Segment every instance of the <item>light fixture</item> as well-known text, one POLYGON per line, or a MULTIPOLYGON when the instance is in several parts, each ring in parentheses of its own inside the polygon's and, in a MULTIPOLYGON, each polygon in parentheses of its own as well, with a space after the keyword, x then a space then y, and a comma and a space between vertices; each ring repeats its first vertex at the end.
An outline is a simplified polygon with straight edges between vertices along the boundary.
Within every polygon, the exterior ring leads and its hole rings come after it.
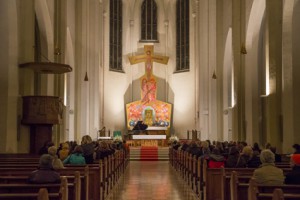
POLYGON ((60 7, 59 3, 60 4, 59 0, 55 0, 55 42, 54 55, 58 56, 62 54, 61 51, 59 43, 59 40, 60 36, 59 38, 60 22, 60 7))
POLYGON ((217 77, 215 71, 215 69, 212 76, 212 79, 217 79, 217 77))
POLYGON ((89 5, 89 1, 87 0, 86 7, 86 71, 84 79, 84 81, 88 81, 88 75, 87 71, 89 63, 88 60, 88 47, 89 43, 87 42, 89 42, 88 37, 89 21, 88 10, 89 5))
POLYGON ((243 54, 247 54, 247 51, 244 43, 242 43, 241 50, 240 52, 243 54))
POLYGON ((84 81, 88 81, 88 77, 87 70, 85 76, 84 81))

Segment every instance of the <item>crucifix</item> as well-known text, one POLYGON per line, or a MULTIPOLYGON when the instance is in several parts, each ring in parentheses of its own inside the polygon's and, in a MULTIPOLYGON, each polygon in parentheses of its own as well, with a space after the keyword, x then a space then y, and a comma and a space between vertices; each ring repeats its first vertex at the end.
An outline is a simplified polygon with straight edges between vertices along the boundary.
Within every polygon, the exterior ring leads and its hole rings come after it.
POLYGON ((144 48, 144 54, 135 56, 129 56, 129 60, 131 65, 143 62, 145 62, 145 75, 141 77, 141 101, 144 103, 149 103, 152 101, 156 100, 156 82, 155 78, 152 73, 153 69, 153 62, 164 64, 166 65, 168 63, 169 57, 165 56, 155 55, 153 54, 153 50, 154 46, 152 45, 145 45, 144 48))

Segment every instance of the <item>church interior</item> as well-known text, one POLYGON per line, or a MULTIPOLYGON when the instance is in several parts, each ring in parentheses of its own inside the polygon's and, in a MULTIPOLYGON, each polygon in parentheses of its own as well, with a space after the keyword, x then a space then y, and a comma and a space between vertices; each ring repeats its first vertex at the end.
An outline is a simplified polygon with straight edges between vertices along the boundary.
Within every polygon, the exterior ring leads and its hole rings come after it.
MULTIPOLYGON (((0 0, 0 72, 0 138, 0 155, 37 154, 46 142, 51 141, 57 146, 67 141, 80 141, 87 135, 94 141, 101 139, 120 139, 131 148, 129 153, 141 156, 142 152, 137 152, 142 146, 147 152, 153 147, 161 149, 155 150, 157 155, 166 154, 162 160, 170 161, 170 166, 154 158, 144 167, 150 170, 163 167, 165 171, 160 176, 165 189, 171 191, 175 188, 178 193, 162 198, 164 191, 157 191, 156 199, 222 199, 208 195, 200 184, 188 181, 196 174, 192 166, 185 166, 180 158, 186 158, 197 165, 197 161, 169 149, 170 141, 174 139, 182 142, 209 141, 215 144, 219 142, 244 142, 251 146, 256 143, 261 147, 270 144, 277 149, 277 153, 288 155, 294 152, 294 144, 300 144, 300 94, 297 90, 300 78, 300 0, 25 0, 0 0), (176 180, 167 176, 177 171, 176 180), (196 196, 186 197, 195 192, 196 196)), ((114 174, 111 189, 123 172, 132 179, 123 180, 127 185, 125 189, 118 185, 115 189, 130 191, 131 196, 105 196, 111 199, 131 199, 138 185, 130 185, 136 178, 133 173, 120 170, 120 176, 114 174)), ((141 159, 129 156, 132 163, 141 159)), ((148 199, 147 196, 136 196, 136 199, 148 199)), ((122 164, 125 169, 128 164, 124 160, 122 164)), ((151 177, 152 173, 142 175, 151 177)), ((159 180, 155 178, 150 185, 159 180)), ((138 164, 136 171, 141 170, 138 164)), ((142 169, 138 174, 144 174, 142 169)))
POLYGON ((143 54, 145 45, 153 46, 153 54, 168 58, 168 64, 152 61, 152 73, 156 80, 156 99, 167 103, 172 113, 168 122, 169 134, 187 139, 187 130, 198 130, 200 140, 223 141, 246 141, 251 144, 257 142, 262 145, 269 142, 277 146, 279 152, 288 153, 292 151, 292 145, 299 140, 299 114, 300 108, 298 104, 300 96, 297 90, 299 73, 298 38, 299 26, 296 20, 299 12, 299 1, 265 0, 221 0, 191 0, 185 11, 189 16, 178 22, 176 6, 177 1, 168 0, 156 1, 156 21, 154 38, 142 38, 142 1, 117 1, 115 10, 120 20, 118 32, 112 32, 111 1, 99 0, 72 1, 42 0, 21 1, 15 0, 9 1, 3 0, 1 4, 1 72, 1 104, 0 133, 2 138, 0 148, 1 153, 25 153, 30 151, 30 125, 22 123, 23 113, 23 99, 27 96, 47 96, 58 97, 61 103, 61 119, 51 127, 53 141, 57 143, 69 140, 78 140, 87 134, 96 139, 103 126, 112 133, 119 130, 123 135, 128 132, 126 107, 129 103, 141 100, 141 84, 140 79, 145 73, 145 62, 130 63, 129 57, 143 54), (60 66, 51 65, 48 74, 46 69, 40 73, 32 67, 25 67, 30 62, 50 63, 66 65, 72 69, 59 70, 60 66), (114 44, 120 45, 115 50, 111 50, 114 44), (182 39, 176 34, 180 28, 182 39), (57 73, 50 73, 53 68, 58 69, 57 73), (177 50, 183 45, 185 50, 177 50))

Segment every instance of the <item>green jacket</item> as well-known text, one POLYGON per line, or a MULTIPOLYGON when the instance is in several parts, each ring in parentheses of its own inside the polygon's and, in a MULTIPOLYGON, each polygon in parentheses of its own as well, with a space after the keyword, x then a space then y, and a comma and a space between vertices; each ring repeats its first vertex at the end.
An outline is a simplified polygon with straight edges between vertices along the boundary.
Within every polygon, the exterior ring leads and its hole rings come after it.
POLYGON ((76 154, 72 154, 67 157, 63 162, 63 164, 78 164, 78 165, 82 164, 86 164, 85 159, 83 156, 83 154, 79 154, 75 153, 76 154))

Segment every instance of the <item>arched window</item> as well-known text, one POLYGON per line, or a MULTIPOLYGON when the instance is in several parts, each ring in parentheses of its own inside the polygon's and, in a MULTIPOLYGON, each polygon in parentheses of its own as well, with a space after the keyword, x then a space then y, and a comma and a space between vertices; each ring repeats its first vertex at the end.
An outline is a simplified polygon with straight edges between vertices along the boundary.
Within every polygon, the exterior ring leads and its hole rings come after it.
POLYGON ((110 19, 109 17, 110 23, 110 28, 109 47, 109 66, 110 70, 123 72, 122 65, 122 0, 110 0, 110 19))
POLYGON ((190 66, 189 57, 189 41, 190 43, 189 34, 189 0, 177 0, 176 3, 176 72, 187 71, 189 70, 189 64, 190 66))
POLYGON ((141 42, 158 42, 157 33, 157 6, 155 1, 153 0, 144 0, 142 4, 141 11, 141 42))

